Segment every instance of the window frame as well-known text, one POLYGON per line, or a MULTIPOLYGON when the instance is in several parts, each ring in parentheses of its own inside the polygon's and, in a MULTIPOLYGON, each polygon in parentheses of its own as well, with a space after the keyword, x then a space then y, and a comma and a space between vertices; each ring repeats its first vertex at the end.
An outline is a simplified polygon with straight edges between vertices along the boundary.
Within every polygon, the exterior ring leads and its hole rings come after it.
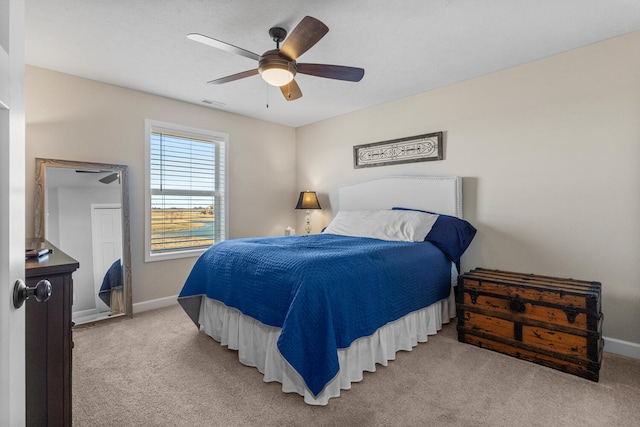
POLYGON ((203 139, 212 140, 217 144, 223 145, 224 151, 222 158, 224 162, 224 185, 222 190, 223 194, 223 215, 224 227, 221 234, 221 241, 228 239, 229 224, 228 220, 229 180, 229 164, 228 160, 229 152, 229 135, 225 133, 179 125, 145 118, 145 237, 145 262, 151 262, 200 256, 207 248, 177 249, 160 253, 151 253, 151 246, 151 135, 153 131, 171 133, 203 139))

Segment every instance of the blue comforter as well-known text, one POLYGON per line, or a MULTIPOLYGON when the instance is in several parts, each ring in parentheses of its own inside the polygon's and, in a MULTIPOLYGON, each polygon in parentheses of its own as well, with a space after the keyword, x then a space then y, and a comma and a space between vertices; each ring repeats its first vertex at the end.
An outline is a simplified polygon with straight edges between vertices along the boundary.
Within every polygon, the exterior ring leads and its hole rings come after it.
POLYGON ((339 371, 337 349, 349 347, 355 339, 373 334, 379 327, 449 296, 451 288, 451 264, 443 253, 429 242, 410 243, 324 234, 313 235, 226 240, 213 245, 196 262, 179 296, 179 301, 198 325, 197 309, 203 295, 235 308, 267 325, 282 328, 277 344, 281 354, 301 376, 312 393, 317 396, 339 371))

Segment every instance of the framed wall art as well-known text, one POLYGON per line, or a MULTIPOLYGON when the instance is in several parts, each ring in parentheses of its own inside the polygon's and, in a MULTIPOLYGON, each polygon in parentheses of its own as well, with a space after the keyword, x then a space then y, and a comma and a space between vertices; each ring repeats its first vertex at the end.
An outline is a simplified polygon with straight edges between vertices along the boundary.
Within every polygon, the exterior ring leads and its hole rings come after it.
POLYGON ((430 133, 397 139, 360 145, 353 146, 354 168, 361 168, 427 161, 443 160, 443 132, 430 133))

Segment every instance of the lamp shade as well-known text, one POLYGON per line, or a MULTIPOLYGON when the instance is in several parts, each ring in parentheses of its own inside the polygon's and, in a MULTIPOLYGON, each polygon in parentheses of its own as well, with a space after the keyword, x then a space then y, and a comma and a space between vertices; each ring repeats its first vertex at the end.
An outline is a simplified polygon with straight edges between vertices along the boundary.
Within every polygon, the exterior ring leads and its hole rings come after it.
POLYGON ((316 192, 312 191, 305 191, 301 192, 295 209, 321 209, 316 194, 316 192))

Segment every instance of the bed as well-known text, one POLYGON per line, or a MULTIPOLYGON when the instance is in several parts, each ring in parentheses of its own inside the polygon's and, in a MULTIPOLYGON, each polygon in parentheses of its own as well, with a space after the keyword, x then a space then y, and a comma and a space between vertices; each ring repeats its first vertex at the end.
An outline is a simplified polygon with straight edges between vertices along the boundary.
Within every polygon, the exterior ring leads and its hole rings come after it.
POLYGON ((120 259, 115 260, 105 274, 98 295, 101 300, 111 309, 112 314, 124 313, 124 290, 123 273, 120 259))
POLYGON ((420 342, 425 342, 455 316, 453 290, 457 277, 456 263, 475 235, 475 227, 462 219, 462 189, 460 177, 399 176, 382 178, 340 187, 337 214, 321 234, 306 236, 290 236, 227 240, 213 245, 197 260, 177 300, 199 329, 230 349, 237 350, 240 363, 258 368, 266 382, 281 382, 283 391, 301 394, 307 404, 323 405, 362 379, 365 371, 375 371, 376 364, 387 365, 399 350, 409 351, 420 342))

